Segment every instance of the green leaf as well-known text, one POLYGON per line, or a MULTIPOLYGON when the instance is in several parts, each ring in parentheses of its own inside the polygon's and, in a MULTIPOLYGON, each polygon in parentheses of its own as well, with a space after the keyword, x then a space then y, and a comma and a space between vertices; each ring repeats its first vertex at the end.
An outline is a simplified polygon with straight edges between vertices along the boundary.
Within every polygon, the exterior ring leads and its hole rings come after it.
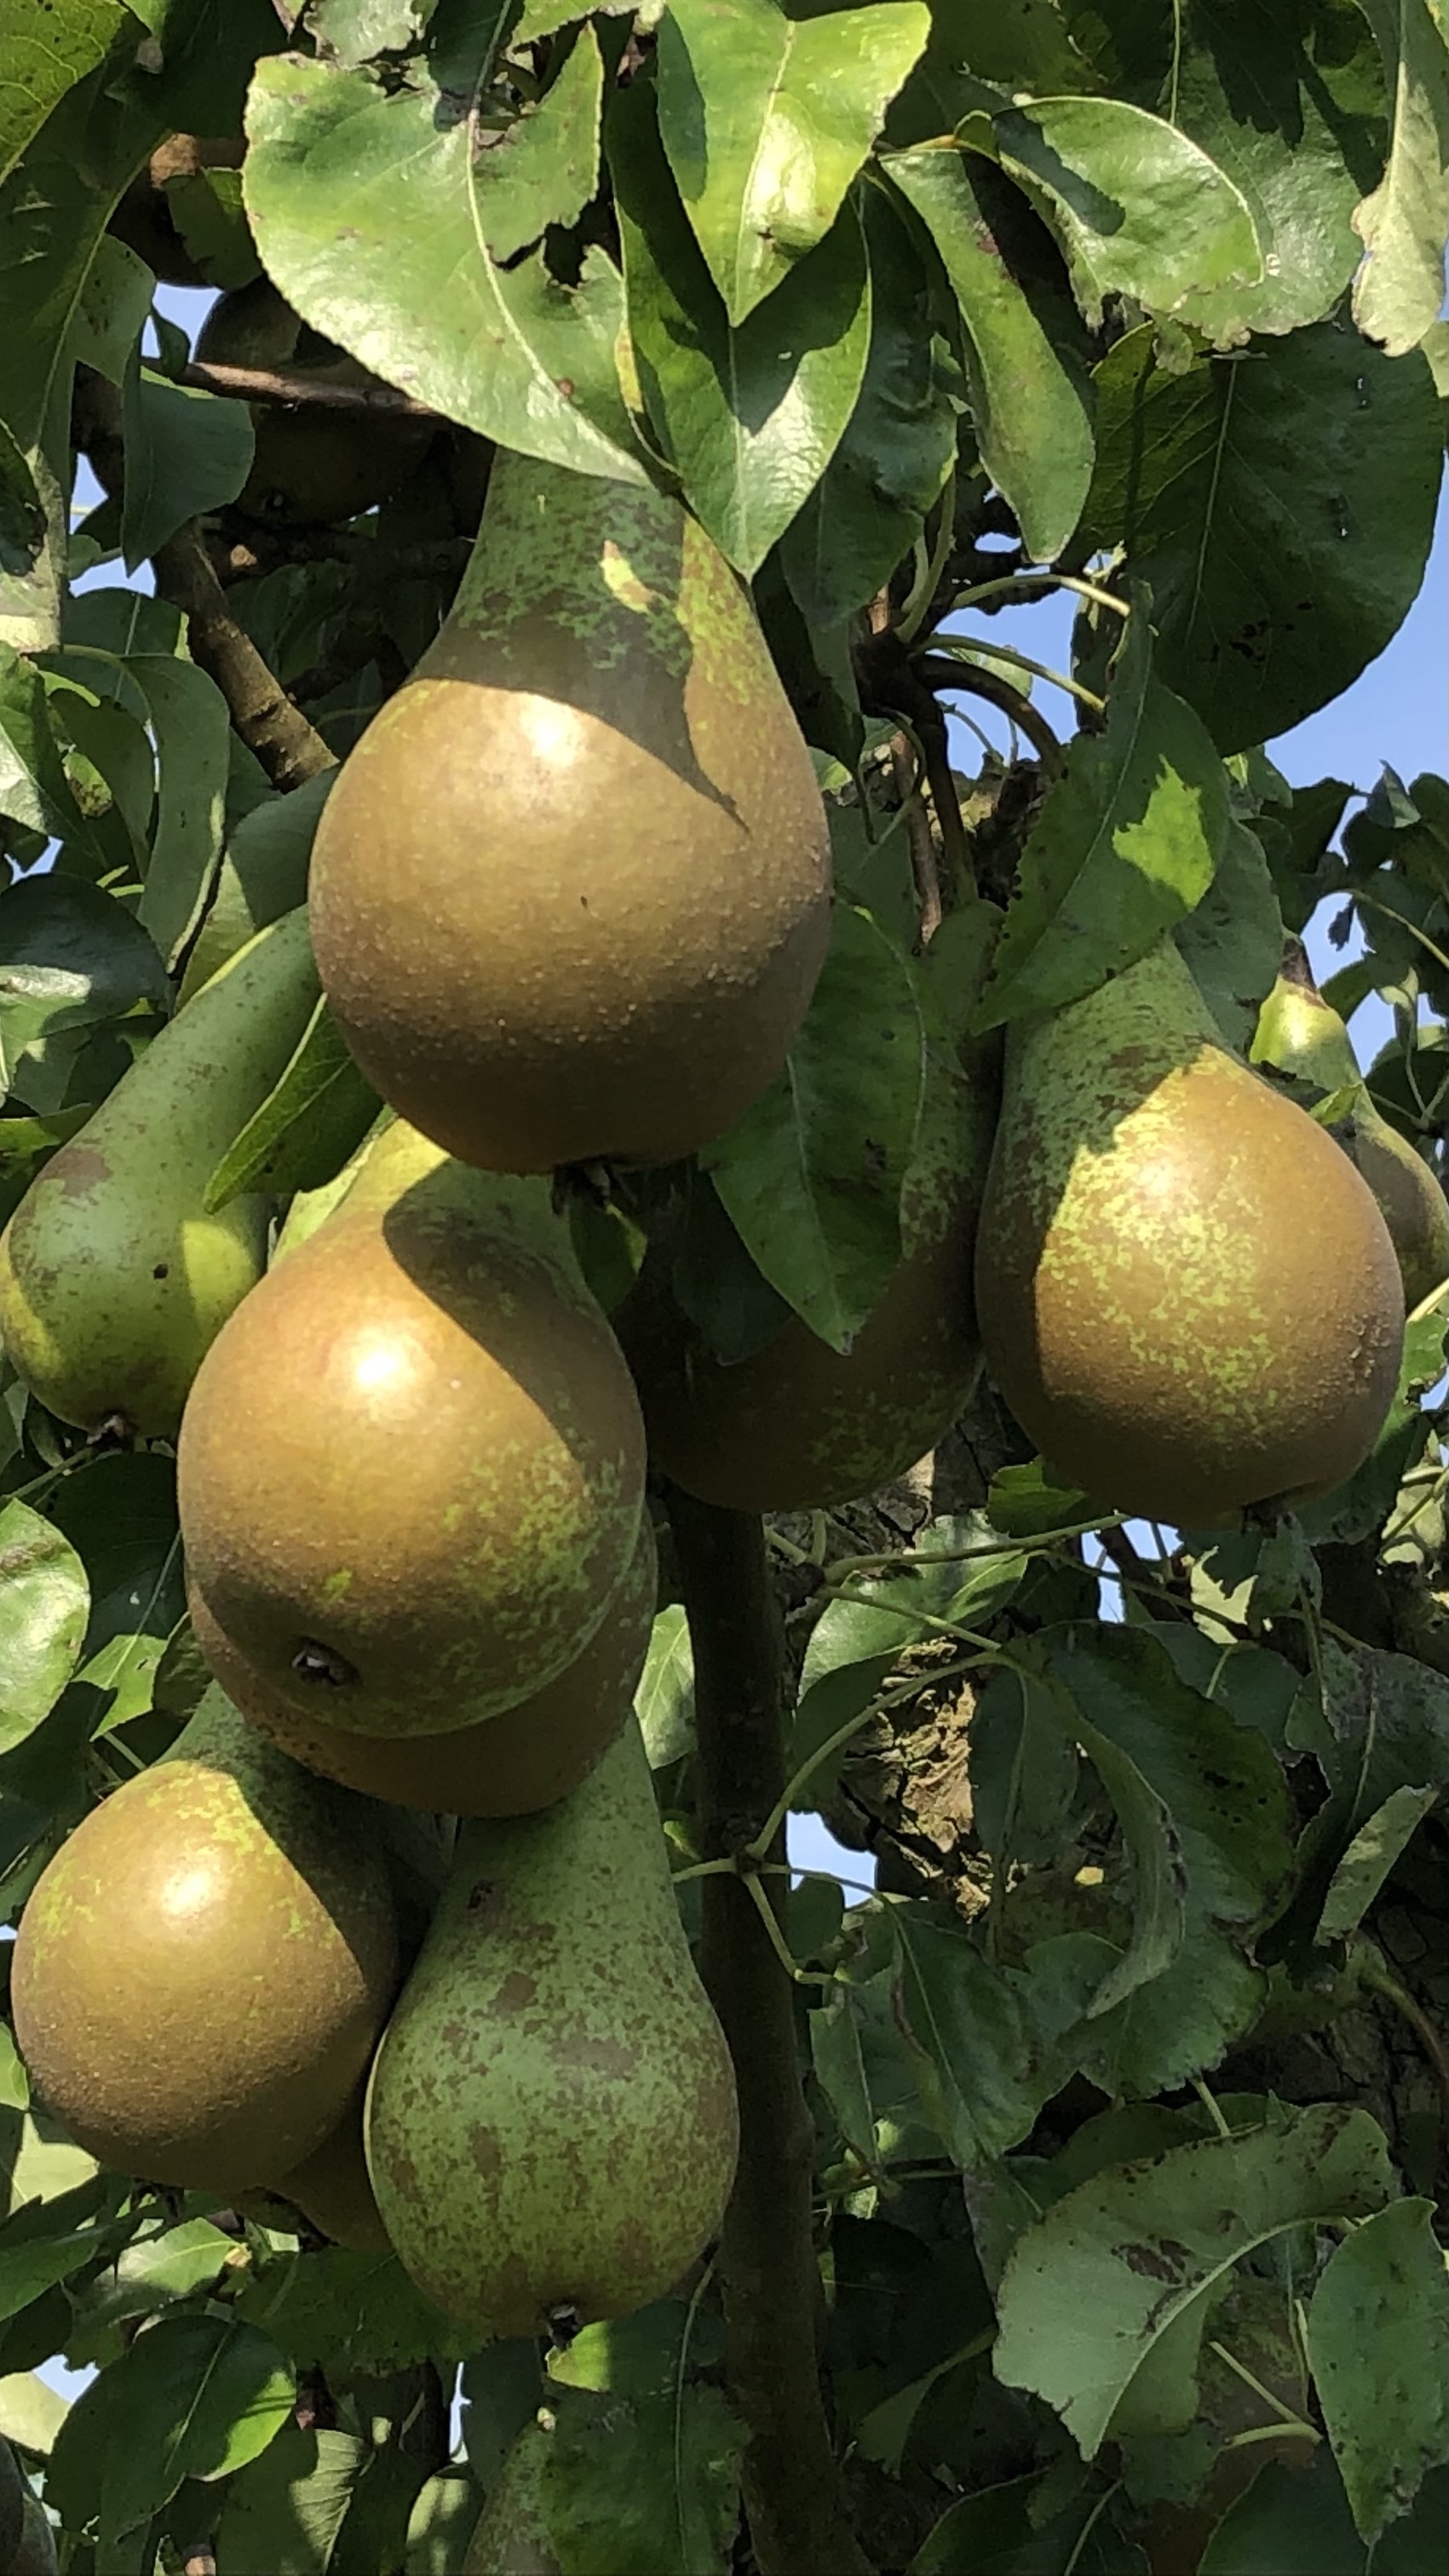
POLYGON ((573 2576, 617 2576, 620 2567, 648 2568, 656 2576, 726 2576, 738 2526, 741 2429, 720 2389, 695 2375, 707 2360, 718 2370, 717 2328, 709 2317, 669 2299, 614 2322, 586 2328, 566 2352, 550 2356, 550 2379, 578 2395, 548 2396, 557 2420, 539 2485, 540 2501, 551 2554, 573 2576))
POLYGON ((891 1907, 888 1921, 899 1952, 896 2016, 916 2059, 922 2106, 952 2157, 967 2173, 980 2168, 1024 2140, 1061 2078, 1037 2019, 1030 1978, 994 1966, 964 1930, 933 1917, 924 1906, 904 1904, 891 1907))
POLYGON ((324 998, 318 1001, 307 1027, 275 1087, 237 1136, 210 1178, 203 1203, 209 1213, 219 1209, 240 1193, 260 1191, 281 1197, 321 1187, 340 1172, 372 1126, 381 1104, 348 1051, 324 998))
POLYGON ((1229 816, 1214 880, 1192 912, 1174 928, 1175 940, 1230 1047, 1244 1054, 1256 1027, 1260 1005, 1275 983, 1282 956, 1285 927, 1262 843, 1246 825, 1229 816))
POLYGON ((48 2456, 57 2432, 68 2411, 68 2402, 34 2371, 24 2371, 0 2376, 0 2435, 41 2458, 48 2456))
POLYGON ((103 1454, 61 1486, 51 1505, 53 1518, 77 1550, 91 1582, 91 1614, 78 1681, 102 1698, 92 1723, 105 1732, 150 1707, 153 1681, 168 1639, 185 1610, 180 1540, 176 1516, 174 1459, 155 1451, 103 1454))
POLYGON ((25 2308, 45 2290, 73 2275, 105 2250, 104 2239, 91 2227, 11 2245, 0 2242, 0 2319, 7 2319, 25 2308))
POLYGON ((1368 2560, 1355 2530, 1343 2487, 1330 2453, 1322 2446, 1301 2469, 1273 2461, 1229 2509, 1208 2540, 1200 2565, 1200 2576, 1285 2576, 1366 2576, 1368 2560))
POLYGON ((932 329, 931 288, 911 238, 885 191, 867 189, 862 208, 871 280, 871 336, 858 400, 825 473, 780 540, 790 589, 811 626, 835 625, 875 597, 916 540, 953 467, 957 441, 957 371, 944 341, 932 329))
POLYGON ((339 773, 328 769, 287 794, 267 798, 248 812, 229 835, 210 903, 185 967, 179 998, 183 1006, 207 979, 256 933, 306 901, 311 849, 322 807, 339 773))
POLYGON ((263 2452, 291 2412, 296 2396, 294 2373, 269 2337, 234 2317, 194 2312, 164 2317, 140 2336, 77 2399, 54 2445, 47 2485, 70 2530, 99 2519, 101 2551, 150 2520, 187 2478, 208 2481, 226 2476, 263 2452))
POLYGON ((1345 1938, 1356 1929, 1422 1820, 1444 1793, 1438 1783, 1425 1787, 1404 1786, 1396 1789, 1351 1839, 1336 1866, 1325 1897, 1315 1936, 1319 1943, 1345 1938))
POLYGON ((140 334, 151 308, 155 280, 143 261, 125 245, 106 234, 101 240, 78 301, 72 329, 72 354, 120 387, 136 359, 140 334))
POLYGON ((1028 1464, 998 1469, 991 1479, 985 1512, 993 1528, 1009 1536, 1029 1537, 1075 1527, 1096 1517, 1088 1497, 1078 1489, 1064 1487, 1051 1481, 1043 1461, 1037 1459, 1028 1464))
POLYGON ((167 993, 165 971, 153 941, 121 902, 77 877, 58 872, 23 880, 0 896, 0 1081, 10 1087, 18 1058, 30 1045, 64 1031, 98 1026, 134 1013, 141 1004, 164 1009, 167 993))
POLYGON ((1175 315, 1203 289, 1255 283, 1263 274, 1262 251, 1244 195, 1215 163, 1175 126, 1121 99, 1065 96, 1003 111, 993 121, 1002 164, 1027 186, 1061 242, 1075 292, 1089 326, 1098 327, 1106 294, 1124 295, 1161 319, 1175 315))
POLYGON ((284 2423, 263 2452, 229 2481, 216 2537, 220 2566, 274 2570, 276 2576, 325 2576, 335 2543, 360 2480, 372 2457, 371 2446, 359 2437, 340 2431, 305 2429, 294 2423, 284 2423))
POLYGON ((1234 358, 1200 362, 1174 374, 1156 367, 1152 331, 1130 332, 1098 367, 1098 459, 1083 526, 1095 545, 1125 548, 1130 573, 1151 587, 1160 676, 1198 710, 1223 751, 1237 750, 1277 735, 1340 694, 1390 641, 1419 590, 1430 549, 1441 460, 1442 421, 1428 368, 1418 355, 1391 362, 1342 323, 1327 322, 1234 358))
POLYGON ((1444 192, 1449 153, 1449 65, 1442 22, 1437 25, 1425 0, 1362 0, 1380 52, 1392 102, 1392 136, 1387 164, 1378 187, 1359 205, 1353 220, 1368 255, 1354 287, 1353 312, 1359 327, 1395 358, 1413 350, 1440 316, 1444 290, 1444 192))
POLYGON ((679 476, 692 509, 732 564, 752 575, 809 496, 844 434, 860 390, 870 339, 871 293, 863 236, 853 203, 846 203, 824 240, 802 258, 767 306, 733 329, 691 234, 660 145, 649 82, 637 81, 615 96, 605 130, 623 245, 630 339, 644 406, 665 455, 679 476))
POLYGON ((973 1829, 992 1858, 997 1881, 1005 1885, 1013 1863, 1045 1864, 1055 1859, 1065 1836, 1079 1777, 1077 1747, 1050 1695, 1034 1676, 1002 1669, 993 1673, 977 1696, 970 1717, 970 1770, 973 1829))
POLYGON ((598 187, 603 62, 593 25, 584 23, 545 95, 495 138, 488 136, 475 175, 479 219, 489 254, 497 261, 507 260, 539 240, 549 225, 568 226, 576 222, 598 187))
MULTIPOLYGON (((1171 1818, 1172 1861, 1182 1874, 1186 1921, 1183 1941, 1170 1966, 1105 2011, 1099 2007, 1078 2039, 1079 2064, 1109 2092, 1153 2093, 1209 2067, 1252 2020, 1261 2002, 1262 1981, 1230 1934, 1265 1919, 1288 1881, 1292 1860, 1285 1781, 1281 1767, 1262 1735, 1180 1682, 1163 1647, 1146 1630, 1098 1625, 1087 1637, 1074 1630, 1044 1632, 1039 1647, 1054 1683, 1069 1692, 1080 1717, 1133 1764, 1171 1818)), ((1110 1757, 1102 1766, 1109 1795, 1119 1793, 1110 1757)), ((1099 1748, 1083 1730, 1078 1737, 1095 1762, 1099 1748)))
POLYGON ((1243 194, 1265 258, 1258 283, 1217 285, 1188 293, 1179 317, 1222 347, 1254 333, 1283 334, 1322 319, 1333 309, 1356 269, 1361 251, 1351 218, 1366 177, 1377 165, 1384 93, 1370 31, 1357 11, 1319 0, 1293 12, 1231 0, 1197 0, 1182 13, 1175 61, 1153 103, 1199 145, 1243 194))
POLYGON ((671 0, 657 33, 659 132, 686 211, 731 325, 741 324, 828 232, 865 160, 889 103, 925 47, 931 16, 918 0, 890 0, 817 18, 791 19, 771 0, 671 0))
POLYGON ((1367 2543, 1377 2542, 1386 2525, 1409 2509, 1425 2473, 1443 2460, 1449 2443, 1449 2326, 1446 2322, 1444 2256, 1434 2234, 1432 2201, 1405 2198, 1371 2216, 1340 2241, 1319 2278, 1307 2316, 1307 2345, 1315 2386, 1358 2531, 1367 2543))
POLYGON ((1163 932, 1185 918, 1208 890, 1228 836, 1229 806, 1224 768, 1198 716, 1154 676, 1151 631, 1140 606, 1134 609, 1113 668, 1103 730, 1076 736, 1021 853, 1018 888, 1008 909, 975 1025, 981 1030, 1074 1001, 1146 954, 1163 932))
POLYGON ((883 166, 926 226, 940 255, 961 312, 972 422, 986 471, 1018 519, 1027 556, 1048 562, 1061 551, 1077 524, 1092 480, 1093 450, 1090 398, 1070 308, 1061 313, 1040 280, 1040 245, 1025 238, 1028 221, 1016 195, 980 156, 938 144, 891 157, 883 166))
POLYGON ((253 466, 255 438, 249 405, 170 381, 136 359, 126 372, 124 395, 125 481, 121 533, 122 556, 128 574, 156 552, 188 518, 220 508, 237 498, 253 466))
POLYGON ((33 467, 4 422, 0 420, 0 575, 28 576, 45 541, 46 521, 33 467))
POLYGON ((844 1991, 831 1994, 825 2005, 808 2013, 811 2059, 814 2075, 838 2124, 841 2137, 869 2171, 876 2162, 874 2113, 864 2064, 858 2020, 853 1997, 844 1991))
POLYGON ((1137 2369, 1167 2333, 1200 2334, 1211 2295, 1237 2262, 1301 2225, 1366 2217, 1390 2199, 1394 2188, 1383 2134, 1364 2113, 1323 2105, 1285 2116, 1283 2125, 1179 2147, 1145 2165, 1114 2166, 1058 2201, 1017 2239, 1001 2283, 995 2372, 1006 2385, 1026 2389, 1054 2407, 1086 2458, 1094 2456, 1137 2369))
POLYGON ((68 0, 64 8, 49 8, 39 21, 32 0, 4 0, 0 8, 0 49, 5 65, 5 82, 0 94, 0 178, 6 174, 68 88, 103 60, 126 23, 127 12, 114 0, 68 0))
POLYGON ((158 790, 152 849, 137 915, 169 967, 174 966, 199 923, 220 862, 229 751, 229 711, 218 685, 193 664, 180 658, 143 653, 131 656, 127 668, 144 695, 157 748, 158 790))
POLYGON ((455 2326, 411 2284, 394 2257, 330 2247, 320 2252, 288 2256, 271 2265, 242 2295, 242 2311, 289 2350, 309 2353, 325 2373, 384 2372, 405 2368, 426 2358, 461 2360, 472 2348, 469 2331, 455 2326))
POLYGON ((75 842, 82 853, 95 858, 96 874, 104 867, 104 854, 90 832, 68 784, 49 717, 43 674, 0 638, 0 813, 32 830, 75 842))
POLYGON ((901 1258, 900 1197, 915 1141, 925 1071, 926 1031, 910 965, 863 911, 837 903, 826 962, 785 1069, 740 1120, 700 1157, 729 1215, 762 1275, 833 1349, 847 1349, 901 1258))
POLYGON ((634 1703, 651 1769, 658 1770, 689 1755, 694 1743, 694 1671, 692 1643, 684 1605, 676 1602, 659 1611, 653 1623, 645 1664, 636 1689, 634 1703))
POLYGON ((482 2507, 482 2488, 466 2470, 452 2466, 428 2478, 418 2492, 408 2520, 404 2566, 406 2576, 464 2576, 466 2553, 482 2507))
POLYGON ((480 214, 470 168, 470 124, 438 94, 422 89, 385 93, 366 75, 292 57, 259 66, 248 105, 247 207, 269 273, 303 317, 385 379, 449 417, 509 447, 579 471, 634 482, 643 480, 617 381, 614 352, 623 313, 621 282, 602 251, 588 250, 576 288, 559 287, 536 254, 506 271, 490 258, 477 234, 480 214))
POLYGON ((58 1529, 20 1500, 11 1499, 0 1505, 0 1752, 7 1752, 31 1733, 51 1709, 74 1668, 84 1639, 89 1609, 89 1587, 82 1561, 58 1529))

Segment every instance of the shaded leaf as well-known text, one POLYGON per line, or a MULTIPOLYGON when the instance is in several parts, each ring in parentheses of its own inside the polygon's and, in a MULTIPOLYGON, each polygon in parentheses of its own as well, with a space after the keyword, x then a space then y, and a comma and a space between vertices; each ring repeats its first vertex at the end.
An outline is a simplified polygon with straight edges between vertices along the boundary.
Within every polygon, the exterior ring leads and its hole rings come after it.
POLYGON ((1013 236, 1024 230, 1020 214, 1012 226, 1011 192, 980 156, 948 146, 929 146, 888 159, 883 166, 928 228, 961 310, 971 415, 983 464, 1020 523, 1026 555, 1047 562, 1061 551, 1078 522, 1091 481, 1093 457, 1090 394, 1069 313, 1057 313, 1027 242, 1013 261, 1013 236))
POLYGON ((1202 361, 1174 374, 1156 367, 1151 330, 1130 332, 1098 367, 1097 468, 1083 523, 1095 544, 1125 547, 1130 572, 1150 586, 1161 677, 1196 708, 1225 752, 1273 737, 1340 694, 1389 642, 1418 592, 1428 557, 1440 470, 1441 416, 1428 368, 1418 355, 1391 363, 1344 324, 1328 321, 1237 358, 1202 361))
POLYGON ((830 229, 879 129, 888 104, 925 45, 931 17, 919 0, 888 0, 815 18, 792 19, 771 0, 671 0, 657 31, 659 132, 686 211, 731 326, 741 323, 830 229))
POLYGON ((371 2445, 358 2437, 341 2431, 308 2429, 286 2422, 263 2452, 229 2481, 216 2537, 220 2565, 273 2570, 276 2576, 323 2576, 359 2479, 371 2458, 371 2445))
POLYGON ((691 234, 659 142, 649 82, 640 80, 616 94, 605 130, 623 244, 630 340, 644 407, 666 457, 679 475, 691 508, 729 560, 747 575, 754 573, 810 494, 838 445, 859 395, 869 344, 872 297, 863 237, 853 203, 845 204, 827 236, 801 260, 764 309, 733 329, 691 234))
POLYGON ((1355 1931, 1423 1818, 1443 1795, 1442 1786, 1436 1784, 1426 1787, 1399 1787, 1352 1837, 1336 1866, 1319 1917, 1315 1938, 1322 1943, 1344 1938, 1355 1931))
POLYGON ((240 1193, 261 1191, 278 1197, 319 1188, 337 1176, 372 1127, 381 1104, 347 1049, 324 997, 319 1000, 292 1056, 270 1094, 244 1126, 212 1174, 203 1200, 208 1213, 220 1209, 240 1193))
POLYGON ((1301 2224, 1368 2216, 1392 2197, 1393 2186, 1383 2135, 1364 2113, 1317 2105, 1272 2127, 1173 2149, 1149 2164, 1112 2168, 1061 2199, 1018 2237, 1001 2282, 995 2370, 1006 2384, 1027 2389, 1055 2408, 1085 2456, 1093 2456, 1136 2369, 1162 2337, 1190 2316, 1200 2334, 1208 2297, 1239 2260, 1301 2224))
POLYGON ((1244 1054, 1256 1027, 1260 1005, 1275 983, 1282 954, 1285 928, 1263 846, 1249 827, 1229 816, 1215 876, 1198 904, 1174 930, 1175 941, 1230 1047, 1244 1054))
POLYGON ((1434 2234, 1432 2202, 1407 2198, 1379 2211, 1341 2239, 1319 2278, 1308 2313, 1307 2343, 1315 2387, 1357 2527, 1365 2542, 1377 2542, 1386 2524, 1409 2508, 1426 2472, 1443 2461, 1449 2443, 1449 2323, 1446 2319, 1444 2256, 1434 2234))
POLYGON ((614 347, 623 314, 618 274, 598 249, 587 251, 577 288, 559 287, 536 254, 506 271, 489 258, 477 239, 469 124, 443 96, 424 89, 382 92, 366 75, 296 58, 260 65, 250 94, 247 206, 268 271, 303 317, 392 384, 486 437, 574 470, 635 482, 642 479, 615 374, 614 347))
POLYGON ((136 358, 125 373, 125 479, 120 541, 126 571, 131 572, 170 538, 187 518, 218 509, 237 498, 252 468, 256 440, 249 405, 173 382, 136 358))
POLYGON ((0 897, 0 1082, 14 1083, 16 1062, 28 1047, 64 1031, 97 1027, 136 1013, 140 1004, 157 1014, 165 1009, 168 989, 164 966, 153 940, 124 903, 78 877, 60 871, 23 880, 0 897))
POLYGON ((903 223, 884 190, 869 189, 862 206, 871 282, 871 336, 858 400, 825 473, 780 540, 790 588, 811 625, 835 625, 875 596, 919 535, 925 516, 939 499, 956 457, 958 373, 944 342, 931 328, 929 282, 903 223))
POLYGON ((838 903, 833 914, 830 948, 806 1016, 783 1071, 739 1121, 700 1157, 733 1223, 763 1276, 832 1348, 843 1351, 864 1322, 901 1257, 900 1196, 913 1151, 925 1072, 926 1031, 910 966, 865 913, 838 903))

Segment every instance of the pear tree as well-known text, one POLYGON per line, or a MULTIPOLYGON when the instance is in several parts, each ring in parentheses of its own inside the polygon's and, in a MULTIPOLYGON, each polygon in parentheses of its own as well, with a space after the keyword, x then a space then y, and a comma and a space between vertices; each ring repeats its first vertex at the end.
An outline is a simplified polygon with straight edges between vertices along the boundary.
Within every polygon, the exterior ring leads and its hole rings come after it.
POLYGON ((877 0, 837 10, 744 0, 0 0, 0 1959, 0 2568, 106 2576, 1304 2576, 1428 2576, 1449 2511, 1442 2223, 1449 2204, 1449 1599, 1445 1578, 1449 784, 1357 750, 1317 777, 1285 736, 1349 696, 1405 625, 1430 564, 1444 457, 1445 38, 1438 0, 877 0))

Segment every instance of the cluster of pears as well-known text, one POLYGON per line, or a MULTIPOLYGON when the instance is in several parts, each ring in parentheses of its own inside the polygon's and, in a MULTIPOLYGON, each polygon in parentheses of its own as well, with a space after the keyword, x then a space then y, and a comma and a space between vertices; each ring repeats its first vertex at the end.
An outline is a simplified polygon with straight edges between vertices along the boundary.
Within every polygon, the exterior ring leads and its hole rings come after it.
MULTIPOLYGON (((1088 997, 962 1056, 949 1106, 907 1176, 899 1266, 852 1349, 834 1353, 797 1321, 727 1368, 683 1310, 662 1238, 608 1318, 580 1266, 564 1205, 605 1164, 678 1162, 719 1136, 782 1070, 822 963, 830 910, 828 839, 811 763, 741 586, 675 502, 500 452, 460 595, 434 646, 351 752, 320 816, 308 896, 197 985, 86 1128, 48 1163, 0 1239, 0 1335, 23 1379, 68 1423, 176 1441, 191 1625, 214 1682, 169 1756, 95 1809, 49 1864, 25 1908, 12 1979, 17 2035, 40 2094, 78 2139, 119 2171, 232 2196, 278 2190, 342 2241, 389 2245, 439 2304, 483 2334, 540 2334, 661 2296, 709 2241, 730 2186, 736 2143, 732 2071, 681 1931, 633 1699, 657 1597, 647 1460, 704 1501, 749 1510, 833 1505, 903 1474, 951 1424, 984 1356, 1021 1423, 1059 1472, 1105 1503, 1191 1525, 1336 1485, 1369 1451, 1395 1386, 1406 1301, 1379 1171, 1229 1052, 1170 940, 1088 997), (217 1160, 275 1085, 315 1007, 319 988, 388 1113, 337 1187, 296 1202, 267 1265, 275 1210, 248 1197, 207 1212, 217 1160), (406 1813, 446 1819, 421 1911, 398 1860, 406 1813)), ((1443 1259, 1426 1216, 1414 1276, 1443 1259)))

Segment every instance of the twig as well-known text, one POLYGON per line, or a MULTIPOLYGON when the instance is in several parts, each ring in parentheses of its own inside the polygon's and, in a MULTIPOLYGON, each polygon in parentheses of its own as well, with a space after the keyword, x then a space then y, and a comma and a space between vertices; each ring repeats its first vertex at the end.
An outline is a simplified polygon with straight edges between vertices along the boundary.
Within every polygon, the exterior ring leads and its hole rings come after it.
POLYGON ((192 359, 181 372, 181 383, 224 397, 274 405, 334 410, 354 415, 367 414, 437 420, 443 416, 390 385, 374 378, 346 384, 316 372, 250 367, 192 359))
MULTIPOLYGON (((742 2482, 755 2559, 763 2576, 868 2576, 868 2566, 849 2524, 817 2367, 823 2296, 813 2238, 812 2130, 800 2079, 792 1986, 754 1908, 759 1900, 733 1873, 707 1877, 702 1884, 702 1970, 734 2057, 742 2124, 741 2162, 724 2224, 720 2258, 731 2397, 747 2429, 742 2482)), ((783 1663, 760 1519, 709 1507, 671 1490, 669 1508, 695 1655, 700 1845, 708 1855, 733 1858, 748 1848, 784 1787, 783 1663)), ((777 1928, 784 1911, 786 1881, 771 1883, 777 1928)), ((773 1856, 784 1861, 783 1838, 777 1835, 773 1856)))
POLYGON ((919 906, 916 950, 924 950, 941 923, 943 912, 934 838, 918 789, 916 765, 906 733, 900 731, 891 738, 890 754, 893 777, 904 810, 913 879, 919 906))
POLYGON ((1059 775, 1063 762, 1063 749, 1054 731, 1033 705, 1004 678, 977 665, 943 661, 926 660, 917 666, 928 685, 934 689, 965 692, 977 696, 1007 715, 1033 745, 1044 767, 1054 776, 1059 775))
POLYGON ((283 687, 231 611, 208 556, 196 520, 190 520, 154 553, 157 593, 186 613, 191 656, 223 692, 236 732, 255 755, 273 785, 286 791, 337 765, 335 755, 283 687))
MULTIPOLYGON (((288 789, 336 765, 333 753, 289 696, 231 612, 194 519, 188 521, 153 555, 157 592, 186 614, 192 657, 222 691, 236 732, 254 753, 274 785, 288 789)), ((105 492, 118 496, 124 489, 124 441, 120 392, 91 369, 81 369, 77 376, 75 411, 77 435, 105 492)))

